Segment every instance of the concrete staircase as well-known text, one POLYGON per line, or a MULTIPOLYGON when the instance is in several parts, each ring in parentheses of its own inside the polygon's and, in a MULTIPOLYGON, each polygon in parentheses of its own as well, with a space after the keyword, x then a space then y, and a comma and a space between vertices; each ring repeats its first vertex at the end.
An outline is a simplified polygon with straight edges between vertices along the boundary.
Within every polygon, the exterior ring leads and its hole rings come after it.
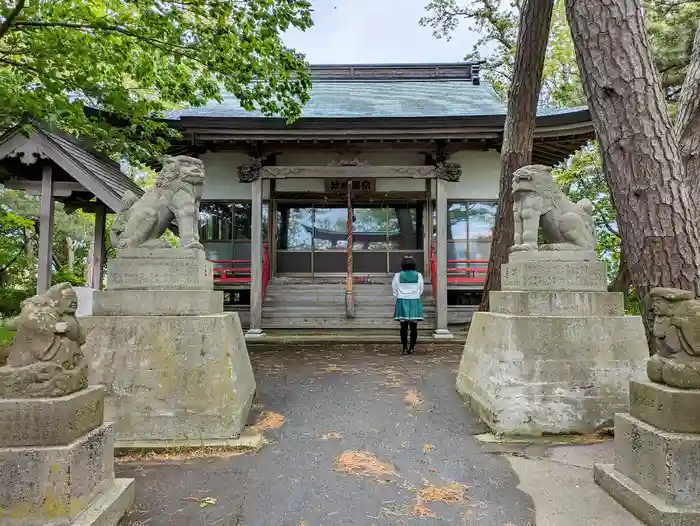
MULTIPOLYGON (((392 334, 395 339, 398 323, 393 319, 394 305, 390 278, 374 279, 367 283, 355 284, 356 318, 347 318, 345 312, 345 279, 276 278, 269 283, 262 309, 262 326, 266 333, 321 331, 328 331, 378 334, 383 333, 392 334)), ((426 284, 423 300, 426 320, 419 324, 419 330, 424 333, 430 333, 436 328, 436 312, 430 285, 426 284)))

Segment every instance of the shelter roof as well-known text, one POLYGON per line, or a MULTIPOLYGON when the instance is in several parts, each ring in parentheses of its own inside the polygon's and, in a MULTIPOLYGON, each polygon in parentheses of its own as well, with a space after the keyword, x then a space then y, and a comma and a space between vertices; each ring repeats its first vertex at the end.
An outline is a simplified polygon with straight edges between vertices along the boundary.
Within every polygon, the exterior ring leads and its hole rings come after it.
POLYGON ((95 197, 113 211, 120 211, 122 207, 121 199, 125 191, 129 190, 140 197, 145 191, 123 172, 117 163, 69 135, 53 130, 46 124, 36 120, 30 120, 27 124, 14 127, 0 137, 0 182, 4 182, 8 187, 27 185, 41 182, 41 160, 50 160, 57 169, 54 173, 54 178, 59 185, 63 184, 65 188, 73 189, 63 196, 85 203, 95 197), (78 184, 71 186, 65 184, 72 182, 78 184))

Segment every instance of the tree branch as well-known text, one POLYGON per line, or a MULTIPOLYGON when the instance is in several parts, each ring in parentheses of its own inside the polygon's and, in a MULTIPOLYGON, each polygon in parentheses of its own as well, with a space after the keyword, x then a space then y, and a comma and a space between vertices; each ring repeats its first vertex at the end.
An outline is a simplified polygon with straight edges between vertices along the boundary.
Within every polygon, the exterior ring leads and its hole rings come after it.
POLYGON ((16 18, 24 7, 25 3, 25 0, 18 0, 13 10, 7 15, 5 19, 0 26, 0 40, 6 34, 16 18))
POLYGON ((18 62, 3 58, 0 58, 0 63, 2 63, 15 67, 20 68, 27 69, 34 72, 38 74, 41 74, 40 70, 37 69, 30 65, 23 63, 18 62))
POLYGON ((192 60, 208 67, 208 64, 197 57, 182 51, 190 48, 181 45, 175 44, 138 34, 124 27, 112 25, 98 25, 64 22, 43 22, 21 21, 15 23, 13 27, 24 28, 60 28, 112 32, 119 33, 132 38, 146 42, 161 50, 192 60))

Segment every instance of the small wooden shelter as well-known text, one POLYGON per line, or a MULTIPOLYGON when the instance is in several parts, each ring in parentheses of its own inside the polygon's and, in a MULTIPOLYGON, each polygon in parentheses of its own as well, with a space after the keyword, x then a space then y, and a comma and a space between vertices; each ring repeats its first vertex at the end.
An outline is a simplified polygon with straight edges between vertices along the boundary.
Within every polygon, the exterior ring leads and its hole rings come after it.
POLYGON ((91 266, 92 270, 90 288, 100 288, 105 255, 105 226, 107 213, 120 211, 122 206, 121 198, 125 190, 130 190, 138 196, 143 194, 143 189, 121 171, 118 164, 67 134, 55 131, 41 121, 31 120, 10 130, 0 137, 0 181, 6 188, 20 190, 40 196, 39 252, 38 261, 37 292, 42 294, 50 287, 52 271, 52 245, 55 201, 63 202, 68 209, 81 209, 86 212, 95 214, 95 225, 91 266))

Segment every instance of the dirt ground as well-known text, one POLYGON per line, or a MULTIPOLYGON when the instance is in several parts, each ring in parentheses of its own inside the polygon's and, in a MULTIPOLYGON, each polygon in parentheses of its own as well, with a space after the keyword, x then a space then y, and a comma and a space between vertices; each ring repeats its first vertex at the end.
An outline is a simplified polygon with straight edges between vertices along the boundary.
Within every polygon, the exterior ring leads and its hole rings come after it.
POLYGON ((136 478, 136 504, 122 525, 175 526, 214 525, 286 526, 424 524, 524 526, 535 525, 533 499, 518 488, 519 480, 507 459, 484 448, 471 436, 487 431, 477 418, 468 411, 453 388, 462 345, 427 346, 410 356, 401 356, 398 346, 291 347, 251 351, 258 389, 250 424, 256 423, 269 442, 256 452, 212 457, 118 461, 118 476, 136 478))

